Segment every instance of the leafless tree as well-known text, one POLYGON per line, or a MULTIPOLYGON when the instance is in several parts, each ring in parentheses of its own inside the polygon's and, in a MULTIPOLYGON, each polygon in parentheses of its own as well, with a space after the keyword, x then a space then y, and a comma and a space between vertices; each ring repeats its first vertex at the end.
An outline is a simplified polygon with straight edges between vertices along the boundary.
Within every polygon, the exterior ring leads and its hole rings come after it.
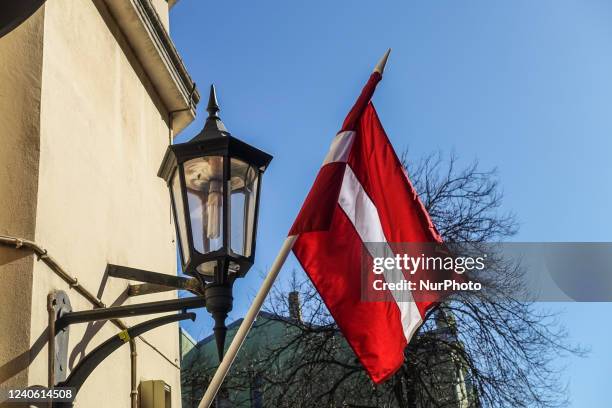
MULTIPOLYGON (((481 277, 491 289, 477 294, 458 294, 428 312, 424 322, 406 349, 404 366, 390 379, 377 387, 369 380, 310 281, 300 272, 294 272, 292 281, 276 285, 266 305, 268 316, 284 326, 284 335, 265 345, 265 352, 249 359, 252 369, 244 376, 258 375, 266 406, 287 407, 402 407, 416 408, 443 407, 556 407, 565 405, 567 394, 557 357, 585 352, 569 343, 567 335, 556 314, 548 312, 540 305, 516 296, 521 290, 520 267, 501 258, 487 267, 487 273, 481 277), (299 293, 301 301, 301 319, 291 318, 287 294, 292 291, 299 293)), ((445 242, 467 242, 475 245, 507 239, 517 232, 518 224, 513 214, 501 211, 502 196, 495 171, 481 171, 477 162, 462 167, 454 155, 446 156, 436 152, 415 163, 401 157, 415 188, 445 242)), ((243 384, 250 379, 233 379, 243 384)))

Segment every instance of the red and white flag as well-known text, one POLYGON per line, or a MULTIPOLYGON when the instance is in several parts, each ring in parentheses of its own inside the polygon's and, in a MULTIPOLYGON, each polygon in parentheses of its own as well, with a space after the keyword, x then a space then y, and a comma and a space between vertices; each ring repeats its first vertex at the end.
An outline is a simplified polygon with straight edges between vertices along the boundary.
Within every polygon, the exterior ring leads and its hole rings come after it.
POLYGON ((397 371, 404 362, 404 350, 416 330, 421 324, 427 310, 434 304, 430 301, 415 302, 410 293, 391 297, 391 302, 366 302, 361 299, 361 274, 364 243, 442 242, 383 129, 375 110, 370 100, 377 84, 382 78, 381 69, 372 74, 345 120, 341 129, 334 139, 317 177, 289 234, 298 236, 292 250, 310 278, 345 337, 373 381, 379 383, 387 379, 397 371))

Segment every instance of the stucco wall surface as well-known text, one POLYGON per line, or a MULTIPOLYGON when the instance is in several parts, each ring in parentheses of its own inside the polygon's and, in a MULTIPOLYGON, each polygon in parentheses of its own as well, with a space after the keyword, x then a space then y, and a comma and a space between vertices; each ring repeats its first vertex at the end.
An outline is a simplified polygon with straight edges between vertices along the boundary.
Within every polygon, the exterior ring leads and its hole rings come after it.
MULTIPOLYGON (((101 1, 63 0, 47 2, 44 11, 44 32, 40 101, 40 132, 37 198, 30 203, 35 209, 35 215, 27 218, 36 222, 31 234, 79 283, 100 296, 107 305, 136 303, 173 298, 177 293, 169 292, 130 299, 126 295, 127 282, 103 276, 107 263, 111 263, 172 274, 176 271, 174 229, 171 223, 168 192, 162 180, 155 175, 168 142, 168 128, 165 111, 129 46, 101 1)), ((74 310, 87 310, 93 307, 56 276, 41 262, 34 262, 31 289, 31 315, 29 344, 36 353, 30 353, 29 384, 47 384, 47 352, 45 340, 47 323, 46 296, 52 290, 63 290, 68 293, 74 310)), ((129 347, 125 345, 104 361, 86 382, 77 399, 75 407, 130 407, 130 370, 129 347)), ((180 407, 180 373, 176 366, 179 362, 177 324, 158 328, 144 335, 166 358, 138 339, 138 380, 162 379, 172 387, 173 407, 180 407)), ((73 368, 89 351, 119 331, 111 322, 71 325, 67 369, 73 368)), ((129 326, 156 316, 124 319, 129 326)), ((10 234, 23 232, 11 229, 10 234)))
MULTIPOLYGON (((0 40, 0 235, 12 234, 30 239, 34 237, 38 181, 41 80, 43 53, 43 32, 44 6, 23 24, 0 40)), ((30 336, 30 310, 32 279, 33 257, 26 252, 0 246, 0 302, 0 387, 5 388, 26 386, 28 381, 29 344, 30 336)))

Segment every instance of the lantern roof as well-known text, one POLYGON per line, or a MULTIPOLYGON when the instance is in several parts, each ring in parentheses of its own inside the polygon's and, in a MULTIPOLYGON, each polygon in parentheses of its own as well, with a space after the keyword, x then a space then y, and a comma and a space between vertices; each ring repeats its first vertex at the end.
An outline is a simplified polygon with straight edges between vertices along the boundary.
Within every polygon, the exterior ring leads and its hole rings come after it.
POLYGON ((219 155, 235 157, 249 163, 262 170, 266 169, 273 157, 233 136, 228 131, 218 115, 220 109, 217 100, 215 86, 211 85, 207 110, 209 115, 201 132, 187 142, 169 145, 158 172, 158 176, 164 179, 169 183, 174 170, 177 165, 193 158, 208 155, 219 155))
POLYGON ((206 120, 204 127, 200 133, 190 140, 195 141, 231 136, 218 114, 220 110, 217 99, 215 85, 211 84, 208 104, 206 109, 209 115, 206 120))

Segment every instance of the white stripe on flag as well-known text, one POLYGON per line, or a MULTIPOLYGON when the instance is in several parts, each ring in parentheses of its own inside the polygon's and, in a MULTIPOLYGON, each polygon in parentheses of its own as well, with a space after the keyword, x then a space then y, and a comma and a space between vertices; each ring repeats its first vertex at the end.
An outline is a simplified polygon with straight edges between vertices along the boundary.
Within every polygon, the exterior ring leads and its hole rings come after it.
POLYGON ((354 138, 355 132, 353 131, 345 131, 337 134, 334 139, 326 156, 322 165, 323 166, 329 163, 338 162, 347 162, 349 153, 350 153, 354 138))
MULTIPOLYGON (((371 253, 373 257, 395 257, 391 249, 387 243, 377 210, 361 184, 348 164, 345 171, 338 202, 340 206, 351 221, 363 243, 378 243, 377 247, 385 247, 384 254, 375 254, 371 253)), ((410 291, 395 290, 391 292, 400 310, 401 320, 405 338, 408 343, 414 333, 423 320, 410 291)), ((384 276, 386 282, 398 282, 405 277, 400 270, 389 271, 385 269, 384 276)))

